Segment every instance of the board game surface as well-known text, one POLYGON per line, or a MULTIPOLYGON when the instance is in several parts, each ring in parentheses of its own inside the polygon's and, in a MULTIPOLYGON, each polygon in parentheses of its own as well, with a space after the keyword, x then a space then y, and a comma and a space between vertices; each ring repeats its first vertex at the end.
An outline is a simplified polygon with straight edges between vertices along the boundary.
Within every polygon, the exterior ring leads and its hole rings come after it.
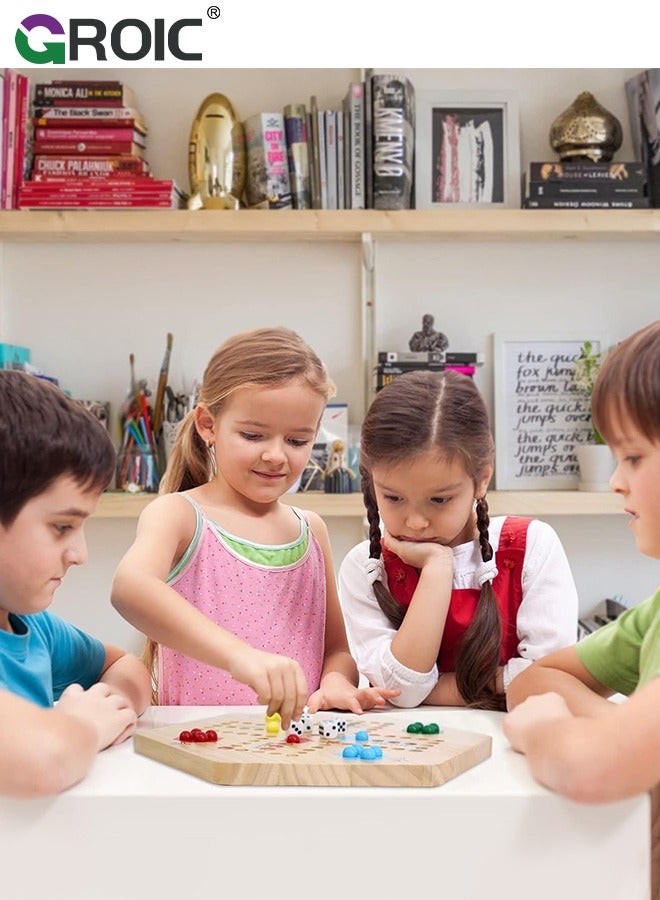
POLYGON ((333 739, 318 735, 318 723, 337 716, 320 712, 314 716, 313 732, 300 737, 300 743, 287 743, 287 733, 282 731, 275 735, 267 734, 263 713, 241 714, 222 713, 217 716, 137 733, 134 737, 134 748, 136 752, 214 783, 226 785, 240 785, 433 787, 442 784, 490 757, 492 741, 489 735, 443 728, 442 722, 413 710, 409 721, 436 722, 440 727, 440 734, 407 734, 407 720, 387 718, 386 714, 343 715, 347 725, 346 733, 333 739), (377 759, 343 758, 343 749, 356 742, 357 732, 366 732, 368 736, 359 742, 366 746, 379 746, 383 756, 377 759), (194 728, 217 731, 218 741, 213 743, 184 743, 179 740, 179 733, 194 728))

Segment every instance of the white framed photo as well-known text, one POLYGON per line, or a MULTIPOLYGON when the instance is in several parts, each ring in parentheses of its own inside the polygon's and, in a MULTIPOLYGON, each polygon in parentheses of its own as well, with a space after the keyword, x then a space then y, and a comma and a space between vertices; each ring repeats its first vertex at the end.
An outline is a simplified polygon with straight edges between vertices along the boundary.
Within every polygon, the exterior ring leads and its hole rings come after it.
POLYGON ((520 208, 520 147, 518 98, 514 92, 500 91, 468 91, 418 90, 416 94, 415 186, 415 205, 417 209, 454 208, 520 208))
POLYGON ((495 484, 497 490, 577 490, 579 477, 576 447, 591 440, 592 428, 589 397, 574 383, 574 367, 585 341, 591 341, 593 352, 607 353, 605 339, 586 331, 582 334, 536 335, 494 334, 495 441, 496 447, 495 484))

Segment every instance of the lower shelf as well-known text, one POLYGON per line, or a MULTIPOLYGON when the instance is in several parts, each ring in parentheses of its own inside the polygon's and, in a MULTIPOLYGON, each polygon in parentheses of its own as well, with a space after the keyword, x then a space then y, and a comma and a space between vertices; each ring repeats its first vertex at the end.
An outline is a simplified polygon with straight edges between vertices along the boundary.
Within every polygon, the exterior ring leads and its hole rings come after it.
MULTIPOLYGON (((611 492, 595 493, 571 491, 495 491, 488 494, 488 501, 491 514, 498 515, 506 514, 542 517, 556 515, 617 515, 623 513, 623 500, 611 492)), ((320 492, 306 493, 302 492, 284 496, 285 502, 316 512, 324 518, 362 518, 365 512, 361 494, 330 495, 320 492)), ((154 499, 155 495, 147 494, 134 495, 118 492, 108 492, 102 496, 95 514, 95 518, 137 518, 144 507, 154 499)))

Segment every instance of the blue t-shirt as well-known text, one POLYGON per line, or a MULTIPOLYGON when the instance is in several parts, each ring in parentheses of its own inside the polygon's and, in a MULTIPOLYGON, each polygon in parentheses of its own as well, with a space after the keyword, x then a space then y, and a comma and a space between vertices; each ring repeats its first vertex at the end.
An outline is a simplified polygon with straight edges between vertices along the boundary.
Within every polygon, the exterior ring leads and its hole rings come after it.
POLYGON ((48 611, 22 616, 10 614, 9 619, 13 633, 0 629, 0 689, 5 689, 43 707, 51 707, 60 696, 63 690, 71 684, 76 683, 87 689, 99 680, 105 661, 105 648, 101 642, 48 611))

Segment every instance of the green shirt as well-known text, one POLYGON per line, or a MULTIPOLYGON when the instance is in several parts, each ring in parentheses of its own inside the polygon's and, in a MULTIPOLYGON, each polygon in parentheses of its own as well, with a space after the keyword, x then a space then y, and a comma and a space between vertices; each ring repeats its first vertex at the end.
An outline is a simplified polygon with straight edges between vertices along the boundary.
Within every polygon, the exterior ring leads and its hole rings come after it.
POLYGON ((577 644, 576 649, 580 660, 597 680, 616 692, 627 695, 660 674, 660 589, 650 599, 626 611, 615 621, 603 627, 577 644))

